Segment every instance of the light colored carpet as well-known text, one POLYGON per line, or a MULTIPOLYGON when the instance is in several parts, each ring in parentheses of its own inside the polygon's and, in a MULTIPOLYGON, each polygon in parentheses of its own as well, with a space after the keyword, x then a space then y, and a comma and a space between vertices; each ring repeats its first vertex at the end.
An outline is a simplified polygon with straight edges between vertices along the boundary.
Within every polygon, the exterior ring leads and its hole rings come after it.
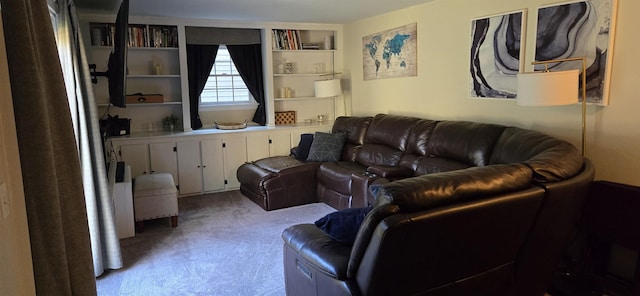
POLYGON ((283 245, 281 233, 288 226, 301 223, 310 223, 335 210, 322 202, 266 212, 237 191, 179 198, 179 227, 171 228, 168 218, 145 222, 145 231, 132 238, 120 240, 125 268, 107 272, 97 279, 98 295, 285 295, 282 255, 283 245))

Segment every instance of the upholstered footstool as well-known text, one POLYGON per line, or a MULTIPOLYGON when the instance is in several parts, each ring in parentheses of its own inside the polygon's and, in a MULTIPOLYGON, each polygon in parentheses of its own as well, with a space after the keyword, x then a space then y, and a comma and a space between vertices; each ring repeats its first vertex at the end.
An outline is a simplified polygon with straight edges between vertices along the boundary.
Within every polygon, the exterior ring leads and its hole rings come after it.
POLYGON ((237 177, 241 184, 240 189, 241 193, 267 211, 305 204, 317 202, 316 193, 316 171, 322 162, 302 162, 296 159, 292 156, 274 156, 241 165, 237 171, 237 177))
POLYGON ((177 190, 171 174, 167 173, 155 173, 151 174, 141 175, 135 178, 133 194, 134 200, 134 211, 137 231, 141 233, 144 229, 144 221, 158 218, 171 217, 171 226, 175 228, 178 224, 178 211, 177 190))

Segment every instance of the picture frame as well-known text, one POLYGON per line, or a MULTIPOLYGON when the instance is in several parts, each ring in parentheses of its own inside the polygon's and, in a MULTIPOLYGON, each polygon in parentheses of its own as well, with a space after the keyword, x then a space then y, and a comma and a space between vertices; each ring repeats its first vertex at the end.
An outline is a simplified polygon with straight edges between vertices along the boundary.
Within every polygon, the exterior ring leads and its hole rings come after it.
MULTIPOLYGON (((542 61, 562 58, 585 57, 587 64, 587 103, 605 106, 609 104, 610 77, 612 64, 617 8, 617 0, 590 0, 586 1, 573 1, 543 6, 538 9, 538 16, 536 30, 535 61, 542 61)), ((583 69, 580 61, 549 64, 549 71, 557 71, 583 69)), ((536 65, 535 70, 543 70, 545 65, 536 65)), ((581 81, 579 87, 583 87, 581 81)))
POLYGON ((517 75, 523 67, 527 18, 527 9, 520 9, 499 14, 475 18, 471 20, 471 31, 469 77, 470 97, 475 98, 515 99, 517 95, 517 75))
POLYGON ((417 76, 417 23, 414 22, 409 24, 362 37, 363 63, 363 80, 368 80, 417 76))

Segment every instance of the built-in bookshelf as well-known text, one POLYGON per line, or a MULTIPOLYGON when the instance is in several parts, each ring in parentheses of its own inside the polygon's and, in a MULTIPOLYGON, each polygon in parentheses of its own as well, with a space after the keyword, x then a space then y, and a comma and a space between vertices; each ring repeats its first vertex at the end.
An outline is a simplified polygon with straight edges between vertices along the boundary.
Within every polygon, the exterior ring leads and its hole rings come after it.
MULTIPOLYGON (((98 83, 93 85, 94 96, 101 115, 108 110, 109 114, 132 119, 131 130, 135 132, 139 131, 158 130, 162 128, 161 119, 171 114, 182 117, 182 94, 178 36, 177 26, 170 25, 136 24, 131 23, 128 28, 127 77, 126 94, 162 94, 163 102, 149 103, 127 102, 127 108, 109 107, 108 90, 108 84, 105 78, 98 77, 98 83)), ((101 22, 88 22, 90 33, 90 46, 88 52, 90 63, 96 64, 97 71, 106 71, 110 52, 113 50, 115 27, 113 23, 101 22)))
POLYGON ((335 78, 336 74, 335 61, 335 50, 334 39, 337 33, 332 30, 273 29, 271 31, 272 43, 273 73, 275 111, 296 111, 296 122, 305 122, 316 120, 320 114, 325 118, 331 120, 336 117, 335 102, 335 97, 315 97, 314 82, 318 80, 324 80, 335 78))
POLYGON ((273 45, 273 50, 316 50, 323 49, 328 50, 333 49, 332 44, 333 34, 323 36, 322 40, 309 40, 308 38, 304 41, 305 35, 309 36, 309 32, 306 30, 280 29, 272 29, 273 45))

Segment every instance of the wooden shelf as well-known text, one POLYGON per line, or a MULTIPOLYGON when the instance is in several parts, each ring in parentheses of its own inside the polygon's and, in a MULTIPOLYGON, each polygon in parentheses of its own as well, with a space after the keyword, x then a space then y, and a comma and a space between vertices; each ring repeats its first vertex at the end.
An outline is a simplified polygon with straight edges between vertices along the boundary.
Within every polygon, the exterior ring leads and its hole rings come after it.
MULTIPOLYGON (((126 105, 128 109, 128 107, 141 107, 160 106, 178 105, 182 105, 182 102, 164 102, 162 103, 138 103, 136 104, 130 103, 126 105)), ((109 104, 101 103, 97 104, 98 107, 105 107, 109 106, 109 104)))
POLYGON ((289 98, 274 98, 275 101, 286 101, 303 100, 309 100, 328 99, 332 99, 336 97, 291 97, 289 98))
POLYGON ((181 76, 177 74, 162 75, 146 74, 135 74, 131 75, 127 75, 127 78, 180 78, 181 76))
POLYGON ((290 50, 274 49, 273 52, 290 52, 309 53, 323 53, 321 52, 331 53, 337 51, 334 49, 329 50, 319 49, 306 49, 294 50, 290 50))

